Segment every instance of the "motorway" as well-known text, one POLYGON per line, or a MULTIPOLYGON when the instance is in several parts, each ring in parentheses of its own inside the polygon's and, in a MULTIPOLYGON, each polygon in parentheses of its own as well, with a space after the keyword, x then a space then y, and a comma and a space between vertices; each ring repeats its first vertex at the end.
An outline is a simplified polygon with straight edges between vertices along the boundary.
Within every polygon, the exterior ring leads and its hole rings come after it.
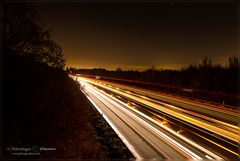
POLYGON ((160 101, 169 103, 176 106, 180 106, 182 108, 189 110, 195 111, 202 114, 210 116, 213 118, 216 118, 225 122, 228 122, 235 125, 238 125, 239 111, 240 110, 234 110, 227 108, 222 107, 224 106, 217 106, 207 102, 198 102, 194 100, 184 98, 180 98, 176 96, 167 95, 163 95, 163 93, 159 94, 160 93, 155 93, 152 91, 150 91, 130 86, 117 83, 110 82, 108 81, 90 79, 88 80, 93 81, 101 84, 105 84, 105 83, 109 86, 118 87, 116 88, 121 89, 126 91, 130 91, 140 95, 155 99, 160 101))
MULTIPOLYGON (((214 112, 209 115, 204 115, 204 111, 196 112, 203 104, 197 105, 194 103, 189 103, 196 108, 193 110, 186 109, 162 101, 149 96, 145 91, 138 91, 124 88, 120 85, 113 84, 104 82, 97 80, 85 78, 79 78, 78 80, 83 87, 84 85, 84 92, 88 98, 99 111, 123 141, 136 158, 151 159, 176 159, 180 160, 193 159, 237 159, 238 155, 239 128, 236 124, 234 119, 228 122, 223 119, 217 119, 209 116, 216 113, 214 112), (177 127, 177 125, 181 124, 182 128, 177 127), (165 126, 164 122, 168 122, 165 126), (180 132, 185 128, 184 132, 180 132)), ((235 114, 227 110, 222 109, 216 111, 216 112, 234 116, 235 114)), ((170 100, 174 101, 175 98, 170 100)), ((156 94, 153 94, 156 98, 156 94)), ((210 107, 204 107, 207 109, 210 107)))
POLYGON ((238 125, 239 111, 239 109, 236 110, 230 109, 232 107, 230 106, 226 108, 222 105, 216 105, 206 102, 202 102, 190 99, 183 98, 183 97, 179 98, 178 96, 164 95, 164 93, 159 94, 155 92, 144 89, 131 86, 118 83, 111 82, 102 80, 99 80, 88 78, 89 81, 92 81, 103 85, 104 84, 114 87, 117 89, 125 90, 126 91, 130 91, 137 94, 165 102, 167 102, 171 104, 176 106, 180 106, 182 108, 189 110, 193 110, 203 114, 206 115, 216 118, 225 122, 228 122, 235 125, 238 125))

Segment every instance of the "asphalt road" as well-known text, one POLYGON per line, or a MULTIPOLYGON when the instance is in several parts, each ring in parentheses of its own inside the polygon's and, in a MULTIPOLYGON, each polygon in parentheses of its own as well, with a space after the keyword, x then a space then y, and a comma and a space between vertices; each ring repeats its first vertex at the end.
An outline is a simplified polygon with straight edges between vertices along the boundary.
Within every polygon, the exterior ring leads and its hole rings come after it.
MULTIPOLYGON (((175 159, 179 160, 194 159, 221 159, 222 157, 205 148, 193 141, 189 139, 184 136, 161 123, 135 109, 115 98, 109 94, 105 92, 100 89, 93 86, 86 79, 82 79, 81 84, 84 88, 84 92, 88 98, 103 116, 114 130, 119 136, 123 141, 136 158, 151 159, 175 159)), ((171 114, 175 116, 179 115, 188 119, 198 121, 196 118, 189 117, 186 113, 176 110, 177 111, 171 110, 171 114)), ((128 93, 127 97, 136 100, 141 101, 146 104, 153 103, 149 106, 155 106, 156 102, 154 103, 148 100, 141 99, 135 95, 132 95, 128 93)), ((119 93, 121 90, 116 88, 118 95, 126 95, 126 93, 119 93)), ((102 84, 102 88, 110 88, 110 87, 102 84)), ((166 111, 168 109, 158 109, 166 111)), ((208 123, 203 121, 204 125, 208 123)), ((207 124, 212 128, 212 125, 207 124)), ((101 86, 100 83, 96 85, 101 86)), ((111 88, 112 91, 115 88, 111 88)))
MULTIPOLYGON (((238 144, 239 140, 239 127, 233 124, 228 123, 217 119, 193 112, 185 110, 174 105, 167 103, 156 101, 143 95, 137 95, 129 91, 124 91, 117 87, 110 86, 103 83, 96 82, 93 80, 86 79, 84 78, 80 78, 83 80, 90 83, 109 91, 110 91, 118 95, 126 98, 130 100, 156 109, 165 113, 194 126, 205 130, 216 135, 217 136, 221 137, 227 141, 229 141, 228 140, 234 144, 238 144)), ((223 116, 226 113, 222 113, 223 116)))
POLYGON ((222 121, 227 122, 236 126, 238 125, 239 121, 239 110, 235 110, 227 108, 225 108, 222 106, 213 105, 213 104, 206 102, 199 102, 194 100, 179 98, 175 96, 166 95, 158 93, 153 92, 148 90, 138 88, 130 86, 117 83, 110 82, 102 80, 98 80, 89 78, 84 78, 95 83, 101 84, 105 84, 107 86, 111 86, 122 91, 124 90, 128 91, 133 92, 136 94, 164 102, 180 107, 187 110, 195 111, 204 115, 211 116, 209 117, 215 118, 222 121))

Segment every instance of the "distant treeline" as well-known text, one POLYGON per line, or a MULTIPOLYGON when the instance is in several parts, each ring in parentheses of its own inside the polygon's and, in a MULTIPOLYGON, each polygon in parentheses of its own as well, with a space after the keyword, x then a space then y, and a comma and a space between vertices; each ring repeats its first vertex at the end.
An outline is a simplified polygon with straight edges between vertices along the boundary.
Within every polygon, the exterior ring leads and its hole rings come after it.
POLYGON ((153 66, 146 70, 141 72, 132 70, 124 71, 120 68, 116 69, 115 71, 111 71, 101 68, 87 69, 83 69, 67 68, 67 70, 76 73, 82 74, 97 75, 101 76, 110 77, 140 81, 157 83, 161 84, 182 86, 190 88, 204 89, 217 91, 231 93, 237 93, 239 89, 238 87, 239 83, 239 58, 236 56, 230 56, 226 65, 224 66, 217 64, 213 64, 211 59, 207 57, 204 58, 200 64, 194 65, 190 65, 179 70, 157 69, 153 66))

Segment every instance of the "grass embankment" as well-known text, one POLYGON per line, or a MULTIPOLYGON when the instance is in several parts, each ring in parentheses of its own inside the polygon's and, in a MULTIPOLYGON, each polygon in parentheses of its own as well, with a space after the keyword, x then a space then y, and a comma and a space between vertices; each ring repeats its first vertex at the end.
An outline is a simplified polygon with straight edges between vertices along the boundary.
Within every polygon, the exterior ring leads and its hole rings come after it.
POLYGON ((3 71, 3 142, 3 158, 44 158, 49 159, 53 158, 64 159, 105 159, 108 157, 96 135, 97 133, 93 124, 93 115, 95 115, 92 110, 84 95, 79 89, 78 84, 68 77, 65 71, 52 68, 42 63, 32 61, 32 59, 20 56, 9 56, 4 60, 3 71), (11 154, 16 151, 8 149, 14 147, 18 148, 25 147, 35 148, 35 152, 39 152, 39 147, 56 148, 55 150, 49 151, 40 151, 40 155, 26 156, 21 155, 19 156, 11 154))
MULTIPOLYGON (((127 160, 134 159, 134 157, 126 146, 107 122, 106 121, 99 113, 96 108, 93 107, 92 109, 93 115, 93 124, 97 134, 97 137, 101 144, 109 159, 127 160)), ((89 105, 92 106, 94 105, 89 105)))

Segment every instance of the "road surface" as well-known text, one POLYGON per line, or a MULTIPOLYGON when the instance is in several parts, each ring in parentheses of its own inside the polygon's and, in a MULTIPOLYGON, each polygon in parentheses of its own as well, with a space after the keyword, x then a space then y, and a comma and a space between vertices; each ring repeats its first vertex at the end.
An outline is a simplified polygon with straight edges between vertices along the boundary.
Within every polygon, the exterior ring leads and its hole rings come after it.
POLYGON ((84 87, 84 92, 92 103, 99 111, 123 141, 136 158, 151 159, 176 159, 180 160, 193 159, 223 159, 218 155, 197 144, 191 140, 174 131, 153 119, 136 110, 132 108, 126 104, 118 100, 100 89, 93 86, 85 81, 80 82, 84 87))

